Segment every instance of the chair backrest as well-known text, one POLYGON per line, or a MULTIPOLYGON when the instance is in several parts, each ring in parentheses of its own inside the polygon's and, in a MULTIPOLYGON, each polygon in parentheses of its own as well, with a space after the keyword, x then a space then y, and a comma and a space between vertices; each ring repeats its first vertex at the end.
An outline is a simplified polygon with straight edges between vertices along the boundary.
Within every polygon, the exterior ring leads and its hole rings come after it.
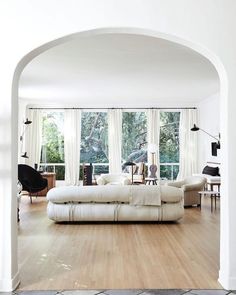
POLYGON ((184 180, 185 182, 185 184, 200 184, 204 185, 206 182, 206 178, 201 176, 190 176, 192 177, 188 177, 184 180))
POLYGON ((29 187, 36 187, 40 185, 43 181, 43 178, 41 174, 33 168, 32 167, 25 164, 19 164, 18 167, 18 179, 22 185, 23 186, 23 190, 28 188, 29 187))
POLYGON ((144 175, 144 170, 145 166, 144 162, 138 162, 140 163, 135 163, 135 165, 133 166, 129 166, 128 169, 129 173, 132 174, 132 170, 133 170, 133 174, 138 175, 144 175))
POLYGON ((84 187, 86 185, 92 185, 92 179, 93 171, 93 167, 91 163, 88 165, 83 164, 83 183, 84 187))
POLYGON ((144 162, 140 162, 136 164, 138 168, 136 172, 136 174, 140 175, 144 175, 145 166, 144 162))

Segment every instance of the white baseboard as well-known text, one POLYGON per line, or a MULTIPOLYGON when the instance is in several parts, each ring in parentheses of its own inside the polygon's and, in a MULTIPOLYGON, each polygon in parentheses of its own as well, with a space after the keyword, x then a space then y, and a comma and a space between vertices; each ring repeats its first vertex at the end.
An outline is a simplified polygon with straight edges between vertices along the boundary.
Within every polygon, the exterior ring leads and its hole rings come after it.
POLYGON ((20 283, 19 274, 19 272, 17 272, 14 277, 14 278, 8 280, 6 279, 0 279, 0 292, 9 292, 13 291, 17 288, 20 283))
POLYGON ((229 290, 236 290, 236 277, 230 277, 226 275, 220 271, 219 274, 219 278, 218 280, 220 284, 221 284, 224 289, 229 290))

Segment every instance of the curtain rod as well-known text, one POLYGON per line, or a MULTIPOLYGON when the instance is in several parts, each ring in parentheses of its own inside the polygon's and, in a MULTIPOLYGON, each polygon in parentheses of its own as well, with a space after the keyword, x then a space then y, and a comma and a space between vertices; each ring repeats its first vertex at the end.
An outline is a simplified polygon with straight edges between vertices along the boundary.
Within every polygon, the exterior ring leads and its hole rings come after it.
POLYGON ((102 109, 100 110, 111 109, 121 109, 132 110, 132 109, 136 110, 136 109, 140 110, 151 109, 168 110, 174 110, 191 109, 197 109, 197 107, 179 107, 181 108, 173 107, 166 107, 168 108, 162 107, 148 107, 150 108, 145 107, 141 108, 142 107, 136 107, 130 108, 132 107, 126 108, 109 108, 103 107, 105 108, 97 107, 98 108, 94 107, 95 108, 87 107, 82 108, 76 107, 31 107, 28 109, 41 110, 69 110, 74 109, 87 110, 97 110, 102 109))

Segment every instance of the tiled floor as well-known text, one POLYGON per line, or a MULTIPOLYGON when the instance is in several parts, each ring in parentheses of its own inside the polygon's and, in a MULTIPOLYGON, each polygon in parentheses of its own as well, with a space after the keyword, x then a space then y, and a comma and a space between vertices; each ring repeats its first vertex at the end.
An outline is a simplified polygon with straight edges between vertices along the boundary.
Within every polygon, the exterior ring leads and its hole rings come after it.
POLYGON ((156 290, 140 290, 136 289, 130 290, 123 290, 125 289, 119 290, 114 290, 116 289, 112 290, 76 290, 54 291, 17 291, 10 293, 1 293, 0 291, 0 295, 181 295, 185 294, 194 295, 221 295, 236 294, 236 291, 216 290, 202 290, 204 289, 198 290, 192 290, 174 289, 170 289, 166 290, 162 289, 156 290))

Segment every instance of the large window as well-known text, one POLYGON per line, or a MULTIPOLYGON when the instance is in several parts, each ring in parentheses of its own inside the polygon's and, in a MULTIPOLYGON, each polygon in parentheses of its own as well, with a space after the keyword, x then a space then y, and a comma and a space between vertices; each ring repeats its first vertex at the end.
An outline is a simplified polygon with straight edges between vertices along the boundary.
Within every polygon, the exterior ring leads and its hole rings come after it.
MULTIPOLYGON (((94 174, 109 173, 108 150, 108 133, 107 112, 91 112, 83 111, 81 122, 81 146, 80 163, 92 163, 94 167, 94 174)), ((64 152, 64 111, 43 111, 42 139, 41 162, 41 167, 43 170, 56 172, 56 176, 57 180, 64 180, 65 175, 64 152)), ((176 179, 179 169, 179 126, 180 112, 168 112, 164 111, 160 113, 160 174, 161 178, 176 179)), ((147 162, 147 120, 145 111, 138 112, 135 111, 131 112, 123 112, 122 127, 122 162, 128 161, 141 162, 147 162)))
POLYGON ((122 162, 126 161, 143 162, 147 162, 147 153, 146 149, 147 139, 146 140, 147 134, 147 120, 145 112, 123 112, 122 125, 122 162))
POLYGON ((45 171, 52 172, 56 172, 56 180, 64 180, 65 173, 64 156, 64 112, 60 111, 44 111, 42 121, 42 138, 41 161, 41 168, 45 171))
MULTIPOLYGON (((173 179, 177 177, 179 169, 179 126, 180 112, 168 112, 160 112, 160 144, 159 148, 160 162, 160 178, 173 179)), ((147 162, 147 123, 146 112, 123 112, 122 137, 122 162, 126 161, 143 162, 147 162)))
POLYGON ((81 146, 80 163, 91 163, 95 164, 93 173, 97 174, 104 173, 108 173, 109 169, 108 160, 108 131, 107 116, 107 112, 83 112, 82 115, 81 125, 82 123, 81 132, 81 146))
POLYGON ((180 112, 160 112, 160 174, 161 178, 176 179, 179 171, 179 128, 180 112))

